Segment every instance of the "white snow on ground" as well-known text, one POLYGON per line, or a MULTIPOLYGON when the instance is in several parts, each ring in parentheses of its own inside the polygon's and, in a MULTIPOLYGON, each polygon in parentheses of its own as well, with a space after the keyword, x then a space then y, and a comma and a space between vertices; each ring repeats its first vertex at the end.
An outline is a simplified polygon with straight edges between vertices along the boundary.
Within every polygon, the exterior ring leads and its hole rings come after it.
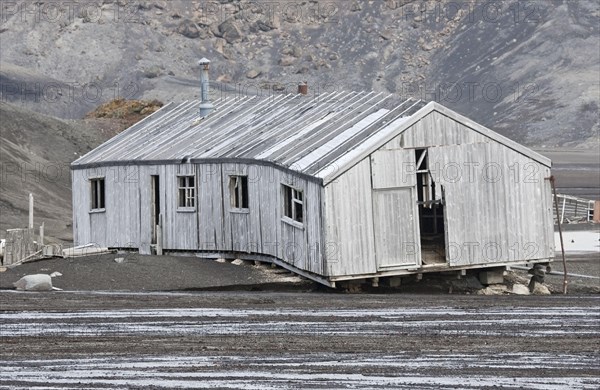
POLYGON ((596 389, 600 383, 600 379, 587 377, 559 377, 531 378, 526 375, 507 377, 501 375, 487 376, 455 374, 455 370, 470 368, 504 369, 508 366, 522 370, 543 368, 549 372, 567 368, 576 370, 594 366, 596 357, 591 356, 524 353, 502 354, 493 356, 461 354, 423 354, 417 355, 405 353, 372 358, 355 354, 319 354, 287 356, 221 356, 187 357, 172 356, 127 358, 115 357, 90 359, 14 360, 0 361, 3 368, 3 380, 25 385, 15 385, 7 388, 50 389, 82 388, 93 389, 108 387, 115 389, 149 386, 168 389, 233 388, 240 389, 323 388, 327 389, 368 387, 411 389, 416 387, 435 389, 446 387, 466 389, 475 389, 483 387, 497 387, 539 389, 596 389), (397 375, 385 376, 376 371, 368 375, 360 373, 364 368, 395 367, 397 375), (423 374, 418 370, 423 367, 427 369, 437 368, 437 375, 423 374))
MULTIPOLYGON (((155 389, 311 389, 384 388, 405 389, 478 389, 484 387, 543 389, 596 389, 600 387, 600 377, 589 375, 590 367, 597 367, 598 353, 581 353, 557 354, 541 352, 490 354, 484 348, 481 353, 458 353, 450 351, 401 352, 390 354, 370 354, 368 350, 345 353, 284 354, 183 356, 132 356, 108 355, 92 358, 47 359, 0 357, 2 376, 1 389, 126 389, 151 387, 155 389), (530 377, 533 369, 537 373, 535 378, 530 377)), ((245 338, 249 335, 271 336, 286 335, 401 337, 406 334, 428 337, 433 334, 455 336, 475 335, 521 337, 524 341, 556 334, 594 338, 600 336, 600 314, 595 304, 593 308, 554 306, 524 308, 506 307, 452 308, 443 306, 427 310, 410 308, 380 309, 232 309, 224 308, 97 310, 69 312, 0 312, 0 336, 6 342, 18 342, 19 337, 56 336, 68 343, 71 336, 97 337, 118 342, 120 336, 172 336, 201 335, 245 338)))
POLYGON ((509 335, 513 337, 546 337, 552 335, 569 333, 575 328, 581 334, 600 336, 600 314, 586 307, 573 307, 569 309, 562 307, 546 307, 542 308, 511 309, 509 319, 505 310, 491 308, 481 309, 462 309, 442 308, 425 310, 413 309, 360 309, 322 310, 272 309, 258 310, 210 308, 196 309, 156 309, 61 312, 5 312, 0 315, 0 337, 47 336, 111 336, 144 334, 157 335, 243 335, 251 334, 318 335, 360 335, 369 334, 377 337, 407 334, 426 334, 432 331, 446 335, 509 335), (248 318, 241 323, 239 318, 248 318))
MULTIPOLYGON (((595 252, 600 254, 600 231, 563 231, 563 241, 565 249, 565 252, 584 252, 586 253, 595 252)), ((560 242, 560 237, 558 232, 555 232, 555 251, 561 251, 560 242)))

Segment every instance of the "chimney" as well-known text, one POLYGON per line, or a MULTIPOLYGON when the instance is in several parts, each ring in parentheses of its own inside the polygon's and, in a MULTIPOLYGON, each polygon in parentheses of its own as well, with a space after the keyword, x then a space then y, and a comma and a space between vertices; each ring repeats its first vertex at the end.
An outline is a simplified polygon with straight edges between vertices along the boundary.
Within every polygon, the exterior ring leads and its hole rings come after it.
POLYGON ((305 82, 298 85, 298 94, 304 95, 308 95, 308 86, 307 82, 305 82))
POLYGON ((210 62, 207 58, 203 58, 199 61, 199 65, 202 67, 200 80, 201 86, 201 101, 199 109, 199 115, 202 117, 207 117, 214 108, 213 104, 210 102, 209 93, 209 66, 210 62))

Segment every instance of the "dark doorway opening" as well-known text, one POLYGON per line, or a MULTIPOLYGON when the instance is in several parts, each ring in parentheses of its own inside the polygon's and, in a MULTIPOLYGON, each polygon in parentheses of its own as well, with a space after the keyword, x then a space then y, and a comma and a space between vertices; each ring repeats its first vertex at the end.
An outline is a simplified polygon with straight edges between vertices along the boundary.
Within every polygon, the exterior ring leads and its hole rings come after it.
POLYGON ((151 222, 152 226, 151 230, 152 234, 151 240, 153 245, 157 243, 157 226, 160 220, 160 184, 158 175, 151 175, 151 222))
POLYGON ((423 264, 437 264, 446 262, 446 251, 444 213, 444 200, 443 187, 437 186, 432 177, 430 171, 428 149, 416 149, 415 153, 417 184, 417 200, 419 212, 420 240, 422 260, 423 264))

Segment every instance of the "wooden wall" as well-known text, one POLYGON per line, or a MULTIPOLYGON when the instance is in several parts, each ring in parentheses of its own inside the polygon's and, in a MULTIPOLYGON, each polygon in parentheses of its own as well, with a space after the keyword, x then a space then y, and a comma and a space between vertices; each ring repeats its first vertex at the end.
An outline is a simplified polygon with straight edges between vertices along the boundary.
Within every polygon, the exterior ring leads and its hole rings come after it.
POLYGON ((256 165, 225 163, 197 164, 185 163, 174 165, 152 165, 130 166, 124 176, 125 167, 72 170, 73 185, 74 235, 76 245, 95 243, 99 246, 139 248, 141 253, 150 253, 151 233, 151 175, 158 175, 160 179, 160 208, 163 219, 163 246, 165 250, 178 250, 229 251, 266 254, 277 257, 300 269, 323 275, 322 187, 314 181, 310 181, 268 165, 256 165), (282 182, 304 191, 304 223, 300 225, 286 222, 282 212, 282 182), (197 209, 193 212, 183 212, 177 209, 178 175, 195 175, 197 190, 197 209), (247 175, 249 190, 249 211, 241 212, 230 207, 228 184, 230 175, 247 175), (90 177, 106 177, 106 212, 90 212, 90 177))
POLYGON ((327 276, 374 275, 383 268, 412 269, 421 265, 421 257, 407 256, 405 252, 415 249, 396 245, 393 251, 376 249, 394 240, 419 242, 414 178, 406 176, 406 163, 414 163, 414 148, 429 148, 431 172, 439 193, 444 189, 447 215, 447 253, 450 265, 490 264, 553 257, 553 232, 550 189, 545 177, 550 176, 549 168, 434 110, 323 188, 320 184, 270 165, 233 163, 150 165, 72 170, 73 185, 74 236, 76 244, 96 243, 100 246, 139 248, 142 253, 150 253, 151 225, 151 175, 159 175, 165 250, 231 251, 272 255, 300 269, 327 276), (282 214, 282 182, 304 191, 304 223, 300 226, 285 220, 282 214), (177 175, 196 175, 198 208, 193 212, 177 211, 177 175), (229 175, 248 175, 250 210, 241 212, 231 209, 228 189, 229 175), (90 212, 90 177, 106 177, 106 212, 90 212), (384 220, 385 226, 375 225, 376 212, 383 213, 389 200, 414 206, 406 212, 394 211, 394 216, 384 220), (473 179, 467 176, 469 167, 484 167, 493 164, 490 171, 476 171, 473 179), (501 170, 502 178, 492 180, 487 176, 495 175, 496 165, 501 170), (383 257, 402 250, 405 255, 392 259, 383 257), (457 166, 463 169, 458 180, 452 170, 457 166))
POLYGON ((420 255, 414 262, 409 255, 413 249, 401 244, 412 241, 420 245, 418 217, 414 192, 416 183, 407 176, 407 164, 414 163, 414 148, 429 148, 432 175, 436 183, 437 197, 444 188, 447 218, 447 260, 451 266, 498 263, 538 259, 548 259, 554 257, 550 184, 544 178, 550 175, 550 169, 534 160, 503 145, 439 112, 433 111, 354 166, 325 187, 326 241, 337 249, 334 257, 328 257, 326 263, 329 276, 374 275, 385 268, 387 261, 402 264, 397 268, 412 269, 421 265, 420 255), (377 217, 374 213, 382 213, 379 202, 394 196, 397 202, 405 203, 411 196, 413 204, 399 216, 390 208, 391 215, 377 217), (395 250, 386 252, 387 260, 382 258, 380 247, 386 243, 395 250), (472 179, 467 176, 477 163, 479 168, 472 179), (458 178, 453 170, 457 165, 463 169, 458 178), (377 227, 376 220, 387 225, 377 227), (393 252, 398 252, 397 259, 392 259, 393 252), (413 189, 413 194, 406 192, 407 187, 413 189), (379 193, 383 188, 388 192, 383 194, 379 193), (502 178, 489 177, 500 174, 502 178), (416 234, 412 237, 409 230, 416 234))
POLYGON ((356 275, 376 272, 375 251, 371 181, 371 168, 369 159, 363 159, 361 162, 331 183, 325 187, 325 203, 327 259, 327 276, 346 275, 356 275))
POLYGON ((468 145, 435 147, 430 149, 430 161, 434 166, 432 173, 434 180, 444 188, 446 204, 447 236, 447 257, 450 264, 454 266, 553 258, 554 254, 554 241, 550 189, 550 184, 545 178, 550 176, 550 169, 520 154, 497 143, 478 143, 468 145))

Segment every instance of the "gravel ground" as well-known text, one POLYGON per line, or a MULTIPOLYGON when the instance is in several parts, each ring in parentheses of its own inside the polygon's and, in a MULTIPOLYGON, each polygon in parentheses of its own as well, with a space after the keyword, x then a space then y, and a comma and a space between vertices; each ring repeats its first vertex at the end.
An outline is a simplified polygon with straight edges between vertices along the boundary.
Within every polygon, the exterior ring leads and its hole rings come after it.
MULTIPOLYGON (((124 255, 106 254, 70 259, 55 258, 27 263, 0 272, 0 289, 13 289, 13 283, 25 275, 31 274, 59 272, 63 275, 53 278, 53 286, 69 291, 193 291, 197 290, 288 291, 321 291, 336 292, 316 283, 295 275, 281 268, 273 268, 267 263, 256 267, 252 261, 238 266, 229 262, 222 263, 197 257, 124 255), (122 256, 125 260, 120 264, 113 260, 122 256)), ((386 288, 383 281, 377 289, 364 284, 362 288, 362 292, 379 293, 462 294, 475 292, 482 287, 477 281, 476 272, 470 271, 467 278, 460 280, 453 274, 425 274, 420 282, 411 276, 403 278, 402 285, 396 289, 386 288)), ((578 294, 600 294, 600 258, 595 254, 569 254, 567 266, 569 274, 592 275, 592 279, 569 275, 569 293, 578 294)), ((530 276, 525 270, 514 269, 505 279, 510 288, 512 283, 528 284, 530 276)), ((562 293, 563 275, 547 275, 546 284, 552 293, 562 293)), ((562 273, 562 260, 558 254, 552 266, 554 272, 562 273)))
POLYGON ((459 296, 295 293, 209 292, 173 293, 97 293, 86 292, 24 293, 3 290, 0 294, 1 389, 191 389, 208 388, 231 389, 339 389, 343 388, 462 389, 597 389, 600 385, 598 364, 600 341, 600 298, 593 296, 459 296))
MULTIPOLYGON (((0 272, 0 363, 2 370, 0 389, 265 389, 341 389, 345 388, 444 389, 597 389, 600 385, 600 297, 590 294, 598 291, 598 279, 570 278, 569 296, 475 295, 477 282, 475 276, 425 275, 421 282, 406 277, 399 289, 364 288, 362 294, 345 294, 299 278, 280 268, 248 263, 240 265, 197 258, 113 254, 72 259, 55 259, 33 262, 0 272), (12 283, 25 274, 57 272, 64 274, 52 279, 55 286, 73 291, 21 292, 12 290, 12 283), (114 262, 115 257, 125 257, 122 263, 114 262)), ((597 255, 579 255, 569 258, 569 272, 600 275, 597 255)), ((507 284, 528 282, 527 271, 513 271, 506 278, 507 284)), ((555 294, 562 290, 562 276, 548 275, 547 284, 555 294)))
POLYGON ((274 270, 268 265, 254 266, 252 262, 237 266, 229 262, 220 263, 216 261, 193 257, 165 256, 144 256, 133 253, 131 254, 108 254, 66 259, 58 258, 26 263, 0 273, 0 289, 13 289, 13 283, 25 275, 31 274, 59 272, 63 275, 53 278, 53 285, 64 290, 79 291, 176 291, 211 289, 246 290, 274 287, 282 289, 311 289, 313 284, 280 268, 274 270), (115 258, 125 258, 122 263, 115 262, 115 258))

